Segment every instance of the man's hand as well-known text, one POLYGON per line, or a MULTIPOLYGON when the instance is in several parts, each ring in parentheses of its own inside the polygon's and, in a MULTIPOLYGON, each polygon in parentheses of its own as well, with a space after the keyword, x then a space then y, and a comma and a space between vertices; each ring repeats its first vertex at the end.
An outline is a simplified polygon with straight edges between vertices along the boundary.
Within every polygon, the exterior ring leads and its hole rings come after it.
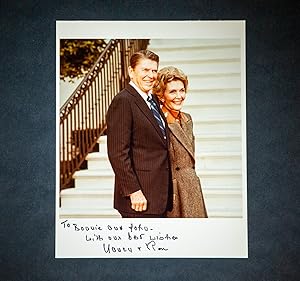
POLYGON ((146 211, 147 209, 147 201, 144 195, 141 190, 139 190, 135 192, 131 194, 130 193, 131 204, 131 208, 136 211, 139 212, 146 211))

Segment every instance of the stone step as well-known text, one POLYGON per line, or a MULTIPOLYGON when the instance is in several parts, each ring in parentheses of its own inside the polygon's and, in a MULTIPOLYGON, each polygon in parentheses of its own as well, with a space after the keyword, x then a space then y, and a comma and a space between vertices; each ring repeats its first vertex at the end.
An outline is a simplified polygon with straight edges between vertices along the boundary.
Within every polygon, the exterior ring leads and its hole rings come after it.
POLYGON ((229 119, 241 119, 241 109, 240 105, 234 104, 205 105, 199 105, 195 104, 193 105, 185 105, 183 109, 183 111, 189 113, 192 117, 193 121, 212 121, 216 119, 224 120, 229 119))
POLYGON ((80 209, 75 206, 74 208, 69 208, 61 207, 59 211, 59 215, 60 219, 69 218, 121 218, 120 214, 115 210, 111 208, 107 209, 92 208, 88 209, 80 209))
POLYGON ((107 135, 104 135, 100 136, 100 137, 97 142, 99 147, 99 152, 106 152, 107 154, 107 135))
POLYGON ((203 190, 203 194, 205 202, 207 207, 208 217, 242 217, 242 193, 241 191, 237 192, 232 191, 226 192, 219 191, 214 193, 209 193, 205 190, 203 190))
POLYGON ((65 208, 91 209, 107 209, 112 208, 113 200, 113 188, 107 189, 103 189, 91 190, 76 188, 69 188, 61 191, 61 205, 65 208))
POLYGON ((240 88, 241 86, 241 78, 239 73, 218 74, 196 75, 189 75, 186 73, 188 76, 189 82, 189 89, 192 90, 208 90, 225 89, 240 88))
POLYGON ((241 120, 236 118, 220 119, 215 118, 210 120, 197 120, 197 115, 193 116, 192 115, 193 121, 193 128, 194 134, 211 135, 226 135, 230 136, 235 135, 241 135, 241 120))
MULTIPOLYGON (((92 190, 101 190, 103 189, 112 190, 114 185, 114 174, 112 170, 81 170, 74 173, 75 183, 75 188, 81 189, 92 190)), ((207 188, 226 187, 237 188, 242 186, 241 170, 229 170, 231 169, 223 170, 200 170, 196 169, 196 172, 199 176, 201 180, 203 187, 207 188)))
POLYGON ((241 165, 241 153, 239 152, 205 152, 196 156, 196 169, 199 170, 203 171, 210 170, 235 170, 240 169, 241 165))
POLYGON ((242 150, 241 145, 241 137, 238 135, 195 135, 195 153, 198 154, 206 152, 239 152, 242 150))
POLYGON ((159 70, 165 67, 169 66, 173 66, 177 68, 182 70, 188 77, 188 79, 190 75, 197 75, 220 74, 231 73, 240 74, 240 63, 239 59, 225 59, 221 60, 209 60, 211 61, 206 60, 198 61, 200 60, 194 61, 189 61, 177 60, 176 62, 164 61, 160 61, 159 66, 159 70))
POLYGON ((201 171, 197 170, 197 174, 200 178, 202 188, 208 189, 229 188, 241 189, 242 183, 242 175, 240 170, 216 170, 218 171, 211 170, 201 171))
POLYGON ((204 49, 223 48, 230 47, 228 48, 240 46, 240 40, 238 39, 150 39, 149 49, 158 51, 168 51, 185 49, 189 50, 194 49, 204 49))
POLYGON ((114 185, 114 174, 112 169, 106 170, 90 170, 86 169, 84 170, 76 171, 73 176, 75 180, 75 188, 82 188, 90 190, 92 190, 97 189, 95 190, 107 189, 112 190, 114 185))
POLYGON ((106 150, 102 152, 95 152, 88 154, 88 156, 86 158, 89 171, 90 170, 111 170, 111 165, 108 158, 106 145, 105 148, 106 150))
POLYGON ((242 209, 240 208, 235 208, 228 206, 224 207, 218 207, 207 209, 208 217, 211 218, 242 218, 243 216, 242 209))
POLYGON ((184 108, 190 105, 197 105, 201 107, 215 105, 241 105, 241 96, 240 89, 222 89, 200 90, 191 90, 188 88, 186 99, 185 98, 183 110, 184 112, 184 108))
POLYGON ((201 47, 197 48, 179 48, 181 49, 176 48, 170 49, 172 48, 164 49, 152 49, 160 58, 160 60, 171 65, 175 65, 179 62, 190 62, 194 64, 200 64, 203 62, 209 62, 211 61, 215 63, 219 61, 236 60, 240 60, 240 50, 239 46, 234 45, 230 46, 217 46, 210 48, 206 48, 201 47))

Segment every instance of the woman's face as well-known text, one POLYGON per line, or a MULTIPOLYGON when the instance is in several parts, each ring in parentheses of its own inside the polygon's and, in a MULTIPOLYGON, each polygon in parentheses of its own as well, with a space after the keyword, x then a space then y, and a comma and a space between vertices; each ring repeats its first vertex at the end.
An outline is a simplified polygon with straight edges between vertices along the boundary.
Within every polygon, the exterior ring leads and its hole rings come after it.
POLYGON ((174 80, 168 83, 167 84, 166 89, 164 93, 163 100, 165 106, 169 109, 177 111, 180 111, 183 105, 184 100, 186 96, 186 93, 184 85, 182 81, 180 80, 174 80))

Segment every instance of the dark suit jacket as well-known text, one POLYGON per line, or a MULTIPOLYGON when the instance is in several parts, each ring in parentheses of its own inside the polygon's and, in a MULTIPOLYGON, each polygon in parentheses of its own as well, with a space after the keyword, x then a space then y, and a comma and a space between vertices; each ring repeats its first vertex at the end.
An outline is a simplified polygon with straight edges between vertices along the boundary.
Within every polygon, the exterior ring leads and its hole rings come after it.
POLYGON ((167 130, 167 137, 164 139, 161 131, 151 111, 146 103, 136 90, 131 85, 127 85, 121 92, 116 95, 108 109, 107 116, 107 134, 108 156, 115 174, 114 208, 122 212, 131 213, 137 213, 131 207, 131 202, 128 195, 141 189, 148 202, 147 209, 144 214, 161 214, 165 212, 167 208, 170 209, 172 204, 170 194, 172 194, 171 175, 168 150, 169 138, 169 134, 166 120, 163 115, 167 130))

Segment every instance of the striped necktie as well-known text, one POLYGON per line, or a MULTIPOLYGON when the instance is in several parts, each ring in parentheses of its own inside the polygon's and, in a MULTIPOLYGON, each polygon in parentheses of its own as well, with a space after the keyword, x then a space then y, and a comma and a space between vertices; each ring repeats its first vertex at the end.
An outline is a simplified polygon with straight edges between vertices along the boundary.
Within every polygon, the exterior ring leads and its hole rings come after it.
POLYGON ((153 114, 161 130, 164 137, 166 137, 165 129, 162 121, 160 115, 158 108, 156 104, 153 99, 149 96, 147 98, 148 103, 149 101, 150 103, 150 107, 153 114))

